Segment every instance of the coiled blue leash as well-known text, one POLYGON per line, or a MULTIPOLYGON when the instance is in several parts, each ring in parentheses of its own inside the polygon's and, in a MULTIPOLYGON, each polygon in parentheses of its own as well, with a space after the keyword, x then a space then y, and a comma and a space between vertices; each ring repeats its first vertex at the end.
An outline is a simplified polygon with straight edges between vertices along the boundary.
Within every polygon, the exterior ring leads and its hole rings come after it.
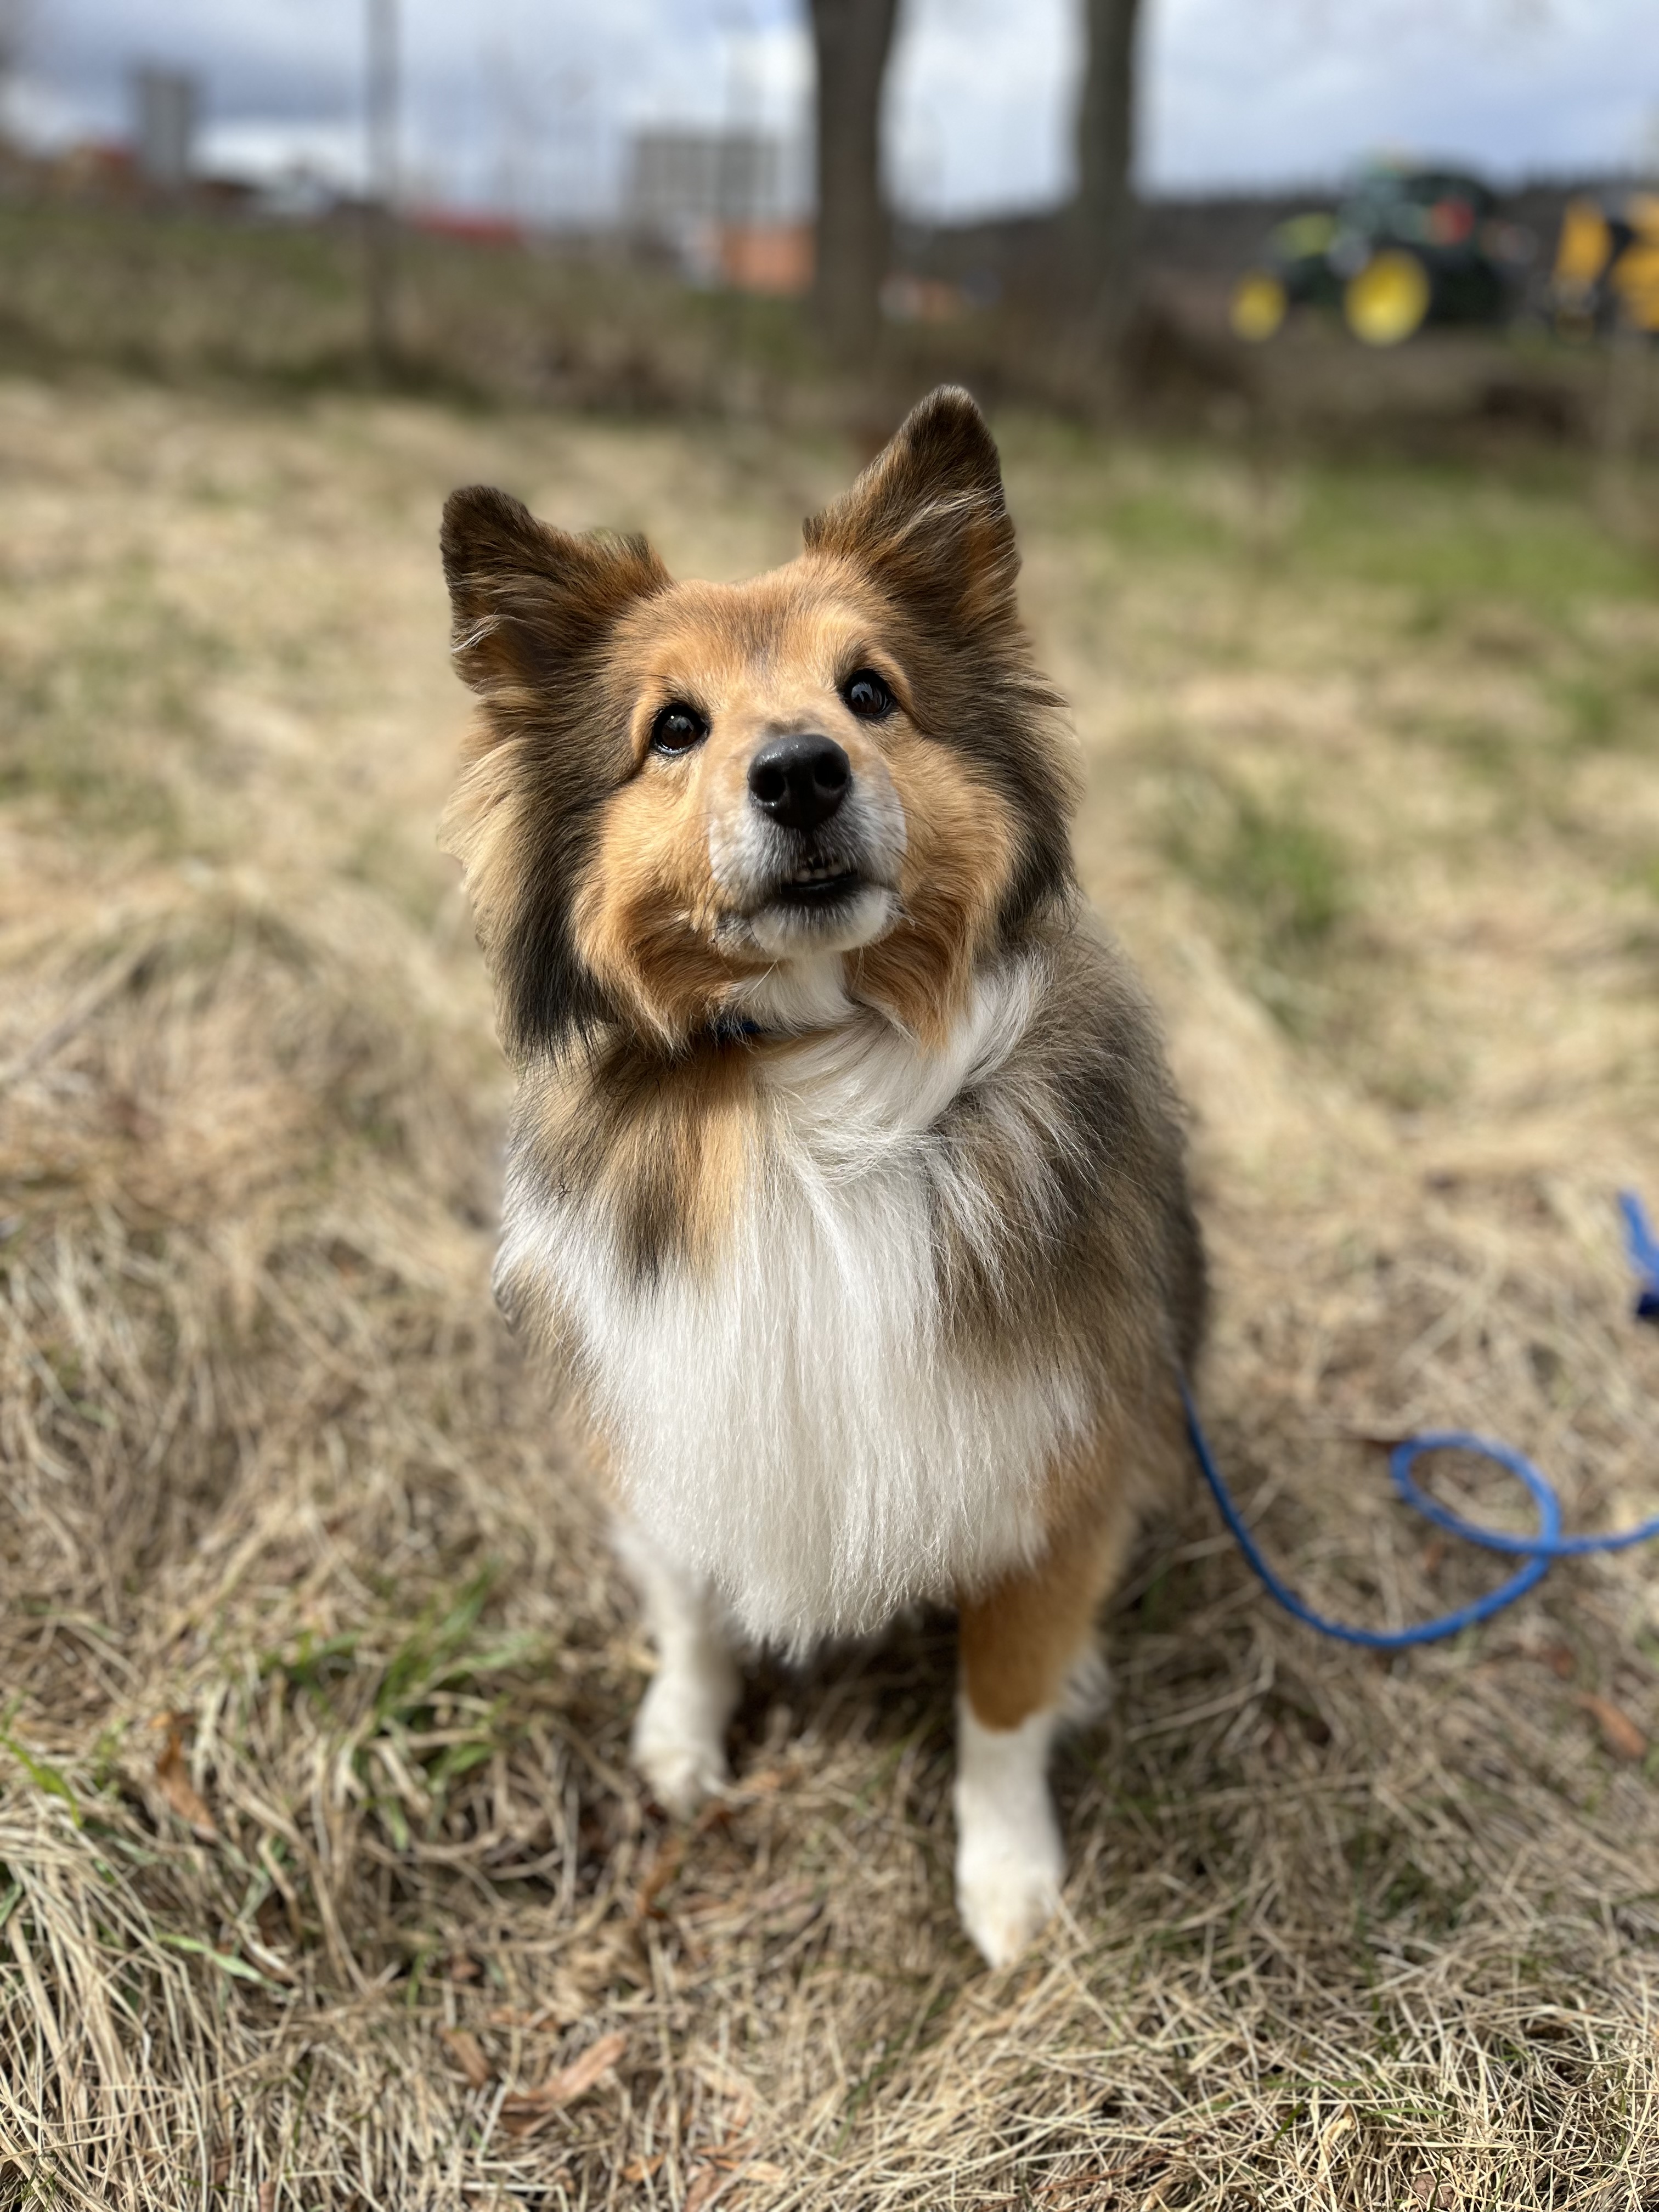
MULTIPOLYGON (((1551 1482, 1523 1455, 1510 1447, 1464 1431, 1431 1431, 1401 1441, 1390 1453, 1390 1473, 1401 1498, 1435 1526, 1483 1548, 1523 1559, 1522 1568, 1497 1589, 1469 1604, 1398 1631, 1374 1630, 1332 1620, 1307 1605, 1274 1571, 1257 1544, 1213 1457, 1189 1389, 1182 1384, 1189 1433, 1199 1462, 1224 1518, 1248 1562, 1277 1601, 1294 1617, 1327 1636, 1376 1650, 1395 1650, 1446 1638, 1497 1613, 1538 1584, 1556 1559, 1624 1549, 1659 1536, 1659 1514, 1625 1531, 1605 1535, 1563 1536, 1559 1501, 1551 1482), (1426 1494, 1414 1479, 1413 1464, 1423 1453, 1456 1449, 1484 1457, 1519 1480, 1538 1509, 1538 1528, 1533 1534, 1516 1535, 1469 1521, 1426 1494)), ((1639 1319, 1659 1322, 1659 1243, 1635 1193, 1620 1194, 1629 1255, 1640 1282, 1633 1311, 1639 1319)))

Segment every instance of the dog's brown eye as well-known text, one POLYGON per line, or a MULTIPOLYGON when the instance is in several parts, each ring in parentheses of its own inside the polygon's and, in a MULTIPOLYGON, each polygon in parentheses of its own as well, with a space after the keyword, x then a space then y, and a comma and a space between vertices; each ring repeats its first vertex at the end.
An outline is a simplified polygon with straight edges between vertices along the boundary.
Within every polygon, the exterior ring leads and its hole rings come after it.
POLYGON ((843 688, 842 695, 849 709, 860 719, 877 720, 890 713, 894 702, 892 695, 885 682, 872 670, 860 670, 849 678, 843 688))
POLYGON ((683 753, 700 743, 708 734, 708 725, 703 716, 692 708, 680 702, 664 708, 656 717, 652 727, 651 744, 653 750, 669 755, 683 753))

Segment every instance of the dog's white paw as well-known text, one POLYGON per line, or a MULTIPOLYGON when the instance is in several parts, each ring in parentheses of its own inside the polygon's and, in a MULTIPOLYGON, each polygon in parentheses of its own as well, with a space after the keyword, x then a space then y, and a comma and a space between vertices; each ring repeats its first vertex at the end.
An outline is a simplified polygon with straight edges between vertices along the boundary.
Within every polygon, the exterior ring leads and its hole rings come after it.
POLYGON ((633 1574, 645 1603, 647 1621, 659 1650, 659 1668, 638 1710, 632 1736, 631 1756, 660 1803, 672 1813, 684 1816, 729 1778, 723 1736, 740 1692, 740 1675, 727 1646, 720 1610, 705 1585, 680 1569, 635 1524, 619 1518, 614 1531, 618 1553, 633 1574))
POLYGON ((1046 1760, 1055 1718, 1049 1712, 1035 1715, 1018 1729, 997 1732, 981 1726, 963 1701, 960 1718, 957 1778, 954 1794, 957 1830, 956 1883, 958 1908, 967 1932, 992 1967, 1006 1966, 1024 1952, 1057 1909, 1064 1867, 1063 1845, 1046 1784, 1046 1760))
POLYGON ((737 1685, 734 1670, 706 1668, 696 1674, 664 1670, 652 1681, 637 1714, 632 1736, 632 1758, 663 1808, 684 1817, 725 1785, 730 1775, 722 1737, 737 1685))
POLYGON ((1046 1833, 1033 1833, 1034 1823, 1019 1823, 1018 1832, 994 1833, 986 1824, 965 1827, 958 1845, 957 1873, 957 1905, 966 1930, 989 1965, 995 1968, 1009 1964, 1024 1951, 1057 1910, 1064 1863, 1061 1840, 1052 1814, 1044 1806, 1046 1833))

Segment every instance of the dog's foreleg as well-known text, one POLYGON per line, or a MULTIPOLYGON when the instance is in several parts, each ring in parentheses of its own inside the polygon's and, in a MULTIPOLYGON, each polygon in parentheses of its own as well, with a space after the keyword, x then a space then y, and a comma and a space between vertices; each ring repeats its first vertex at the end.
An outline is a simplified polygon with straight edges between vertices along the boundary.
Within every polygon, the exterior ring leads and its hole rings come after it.
POLYGON ((958 1909, 966 1929, 990 1966, 1000 1966, 1017 1957, 1051 1916, 1058 1902, 1064 1862, 1061 1840, 1046 1779, 1048 1756, 1058 1716, 1053 1709, 1040 1710, 1011 1729, 995 1729, 979 1721, 965 1689, 958 1699, 957 1771, 954 1796, 957 1829, 956 1882, 958 1909))
POLYGON ((672 1562, 635 1523, 619 1520, 615 1533, 617 1550, 640 1591, 647 1627, 658 1651, 658 1668, 636 1715, 632 1740, 632 1758, 665 1808, 684 1815, 728 1779, 724 1735, 739 1693, 740 1680, 720 1608, 708 1587, 672 1562))
POLYGON ((1064 1869, 1063 1845, 1047 1780, 1048 1759, 1056 1729, 1072 1711, 1071 1689, 1091 1672, 1095 1607, 1117 1577, 1133 1525, 1127 1511, 1114 1511, 1086 1532, 1069 1532, 1040 1562, 960 1604, 961 1680, 955 1808, 957 1828, 956 1881, 958 1908, 968 1933, 993 1967, 1006 1964, 1024 1950, 1057 1908, 1064 1869))

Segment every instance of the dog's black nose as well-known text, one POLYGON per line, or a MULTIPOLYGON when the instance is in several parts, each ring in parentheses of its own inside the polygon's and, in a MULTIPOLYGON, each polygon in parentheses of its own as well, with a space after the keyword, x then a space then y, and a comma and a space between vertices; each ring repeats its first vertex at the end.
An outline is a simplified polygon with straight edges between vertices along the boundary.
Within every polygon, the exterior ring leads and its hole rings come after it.
POLYGON ((752 801, 781 826, 809 831, 827 821, 840 807, 851 782, 851 764, 841 745, 822 735, 797 735, 778 738, 763 746, 752 758, 747 777, 752 801))

